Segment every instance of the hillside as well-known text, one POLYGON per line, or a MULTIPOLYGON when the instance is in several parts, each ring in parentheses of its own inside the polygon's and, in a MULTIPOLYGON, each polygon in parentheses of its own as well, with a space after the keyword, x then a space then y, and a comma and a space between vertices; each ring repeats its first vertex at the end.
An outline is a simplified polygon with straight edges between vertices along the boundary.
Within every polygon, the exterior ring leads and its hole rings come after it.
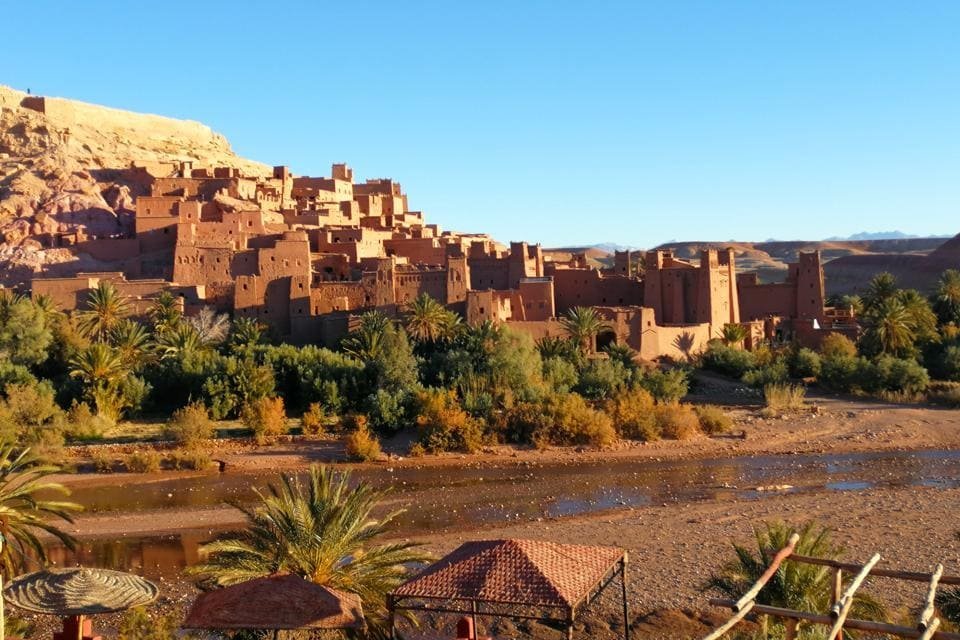
POLYGON ((43 248, 37 238, 54 231, 71 233, 81 231, 101 236, 127 231, 131 222, 133 201, 143 187, 124 180, 118 171, 142 164, 191 160, 202 166, 234 166, 254 175, 269 171, 267 166, 235 156, 226 139, 200 123, 131 112, 57 98, 37 98, 0 85, 0 263, 3 280, 17 280, 44 265, 80 260, 85 270, 106 267, 88 256, 74 256, 62 249, 43 248))

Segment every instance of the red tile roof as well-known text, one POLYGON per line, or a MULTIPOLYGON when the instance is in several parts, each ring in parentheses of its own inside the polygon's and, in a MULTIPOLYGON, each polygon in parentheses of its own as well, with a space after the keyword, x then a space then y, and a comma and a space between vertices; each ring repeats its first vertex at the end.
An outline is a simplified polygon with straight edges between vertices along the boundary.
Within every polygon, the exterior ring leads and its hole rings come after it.
POLYGON ((425 570, 422 574, 397 588, 392 595, 399 598, 421 598, 481 601, 532 606, 572 608, 582 601, 624 557, 624 550, 617 548, 560 544, 535 540, 508 539, 468 542, 425 570))
POLYGON ((276 575, 249 581, 203 593, 195 601, 182 626, 186 629, 339 629, 362 628, 364 624, 360 598, 356 595, 321 586, 294 575, 276 575))

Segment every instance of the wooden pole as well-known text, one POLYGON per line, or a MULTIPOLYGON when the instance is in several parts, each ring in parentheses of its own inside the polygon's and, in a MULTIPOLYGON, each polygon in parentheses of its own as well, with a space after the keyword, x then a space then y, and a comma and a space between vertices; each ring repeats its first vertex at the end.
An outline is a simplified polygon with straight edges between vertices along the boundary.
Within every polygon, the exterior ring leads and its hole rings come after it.
POLYGON ((831 616, 836 620, 827 637, 832 640, 841 636, 844 623, 848 615, 854 599, 855 593, 859 588, 869 574, 871 569, 878 563, 881 557, 878 552, 871 558, 853 580, 836 604, 832 607, 831 616))
MULTIPOLYGON (((831 608, 837 604, 842 594, 843 576, 841 567, 835 569, 834 576, 833 592, 831 596, 831 608)), ((837 636, 837 640, 843 640, 842 630, 837 636)))
POLYGON ((755 601, 751 601, 738 611, 725 623, 703 638, 703 640, 717 640, 723 637, 729 631, 741 621, 754 609, 756 605, 755 601))
POLYGON ((940 625, 940 618, 933 618, 925 629, 923 634, 919 640, 931 640, 934 636, 936 632, 940 625))
POLYGON ((388 595, 387 599, 387 603, 389 614, 389 618, 390 632, 389 636, 390 640, 397 640, 396 619, 396 608, 394 598, 388 595))
POLYGON ((790 537, 786 546, 779 550, 765 571, 748 591, 737 601, 733 607, 734 611, 739 611, 749 602, 754 601, 759 592, 776 573, 783 561, 787 559, 793 552, 800 538, 799 534, 795 533, 790 537))
MULTIPOLYGON (((859 572, 863 565, 841 562, 834 560, 794 554, 789 561, 841 569, 850 572, 859 572)), ((871 576, 922 582, 929 583, 932 574, 928 572, 912 572, 879 568, 874 568, 871 572, 871 576)), ((939 581, 940 585, 960 586, 960 576, 954 575, 943 575, 939 581)))
POLYGON ((475 640, 479 637, 479 633, 477 625, 477 615, 478 607, 477 603, 474 599, 471 603, 471 617, 473 629, 473 638, 470 640, 475 640))
POLYGON ((936 592, 944 569, 942 563, 937 565, 931 577, 925 601, 925 606, 920 616, 918 627, 921 630, 925 630, 933 617, 935 610, 935 602, 936 592))
POLYGON ((627 582, 626 569, 628 560, 625 552, 621 565, 622 605, 623 603, 624 633, 624 640, 630 640, 630 624, 627 591, 627 582))

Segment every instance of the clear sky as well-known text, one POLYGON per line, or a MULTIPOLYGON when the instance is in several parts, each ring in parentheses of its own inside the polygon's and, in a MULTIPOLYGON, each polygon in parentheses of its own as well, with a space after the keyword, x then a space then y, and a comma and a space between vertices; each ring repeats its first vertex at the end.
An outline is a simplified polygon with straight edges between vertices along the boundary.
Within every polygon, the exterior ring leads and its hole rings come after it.
POLYGON ((202 121, 228 137, 239 154, 271 164, 288 164, 296 174, 328 175, 330 162, 347 161, 360 179, 391 176, 402 183, 414 207, 445 228, 489 232, 499 239, 539 241, 548 246, 613 242, 646 248, 671 239, 708 240, 816 239, 859 232, 897 229, 914 234, 960 233, 960 1, 761 1, 572 2, 523 0, 416 2, 50 2, 6 2, 0 49, 0 82, 23 90, 202 121))

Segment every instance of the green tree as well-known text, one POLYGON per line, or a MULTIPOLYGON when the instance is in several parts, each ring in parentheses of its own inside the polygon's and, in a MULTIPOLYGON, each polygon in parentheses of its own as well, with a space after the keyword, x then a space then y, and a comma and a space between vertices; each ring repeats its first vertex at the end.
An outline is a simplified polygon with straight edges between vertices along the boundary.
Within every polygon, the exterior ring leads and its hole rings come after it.
POLYGON ((896 295, 898 289, 896 279, 893 275, 887 272, 883 272, 874 276, 869 283, 868 288, 863 297, 864 312, 869 313, 876 309, 881 305, 888 301, 896 295))
POLYGON ((5 360, 14 364, 30 366, 41 363, 48 358, 48 351, 53 341, 52 324, 53 320, 44 308, 26 297, 13 294, 7 291, 0 291, 0 361, 5 360))
POLYGON ((599 315, 593 307, 582 307, 578 306, 569 310, 565 316, 560 320, 564 329, 570 337, 579 347, 584 354, 594 353, 596 346, 596 337, 601 333, 611 328, 599 315))
POLYGON ((179 323, 156 336, 155 347, 161 359, 183 359, 193 355, 199 354, 210 350, 210 345, 204 341, 200 333, 190 323, 179 323))
POLYGON ((278 485, 270 485, 265 492, 258 491, 259 504, 249 507, 236 505, 246 519, 246 528, 202 547, 208 560, 188 570, 207 584, 225 586, 280 572, 289 572, 322 585, 358 594, 371 631, 382 638, 386 632, 387 613, 385 606, 387 594, 411 575, 416 568, 431 559, 409 541, 375 545, 375 540, 389 530, 401 512, 397 510, 375 518, 371 515, 387 494, 365 481, 353 483, 348 473, 338 474, 325 467, 313 465, 305 479, 293 474, 282 474, 278 485))
MULTIPOLYGON (((784 547, 795 532, 801 537, 795 548, 795 554, 837 560, 842 556, 843 549, 832 541, 830 531, 811 521, 797 529, 783 522, 766 523, 754 530, 756 548, 733 544, 735 557, 724 566, 721 571, 710 578, 705 586, 737 600, 756 582, 770 564, 776 551, 784 547)), ((757 596, 756 601, 761 604, 807 611, 822 612, 829 610, 833 591, 833 571, 828 567, 786 561, 757 596)), ((850 617, 867 620, 885 620, 886 614, 883 605, 868 596, 858 593, 852 606, 850 617)))
POLYGON ((111 282, 105 280, 99 282, 89 295, 87 301, 87 309, 79 313, 80 327, 88 337, 102 342, 107 339, 110 334, 131 311, 130 303, 126 297, 121 294, 111 282))
POLYGON ((254 348, 266 341, 266 331, 267 327, 253 318, 244 317, 234 319, 228 340, 228 345, 231 352, 246 354, 251 353, 254 348))
POLYGON ((148 312, 149 317, 155 333, 160 334, 167 332, 177 326, 182 320, 182 302, 168 291, 163 291, 155 299, 148 312))
POLYGON ((377 311, 370 311, 361 315, 359 325, 346 336, 341 343, 342 350, 349 355, 365 362, 378 356, 382 347, 383 337, 388 327, 392 326, 392 322, 384 313, 377 311))
POLYGON ((408 334, 413 340, 423 343, 434 343, 449 339, 453 337, 460 324, 460 317, 446 308, 426 293, 422 293, 409 304, 405 312, 404 325, 408 334))
POLYGON ((898 297, 889 297, 877 303, 869 309, 867 319, 868 328, 864 337, 865 344, 883 353, 894 355, 910 351, 914 345, 917 328, 915 316, 898 297))
POLYGON ((110 342, 119 354, 124 366, 130 370, 136 370, 147 361, 151 353, 153 345, 150 335, 145 327, 136 321, 129 319, 123 319, 111 333, 110 342))
POLYGON ((43 532, 54 537, 72 550, 75 544, 73 538, 50 521, 51 517, 73 523, 72 514, 82 508, 75 503, 43 497, 52 495, 69 496, 69 491, 59 483, 48 480, 49 476, 60 471, 58 467, 44 464, 27 449, 19 451, 8 445, 0 448, 0 539, 2 543, 0 554, 0 567, 7 578, 11 577, 23 570, 31 559, 43 564, 47 562, 46 544, 38 536, 38 532, 43 532))
POLYGON ((940 276, 933 297, 933 307, 941 324, 953 323, 955 325, 960 325, 960 270, 948 269, 940 276))

